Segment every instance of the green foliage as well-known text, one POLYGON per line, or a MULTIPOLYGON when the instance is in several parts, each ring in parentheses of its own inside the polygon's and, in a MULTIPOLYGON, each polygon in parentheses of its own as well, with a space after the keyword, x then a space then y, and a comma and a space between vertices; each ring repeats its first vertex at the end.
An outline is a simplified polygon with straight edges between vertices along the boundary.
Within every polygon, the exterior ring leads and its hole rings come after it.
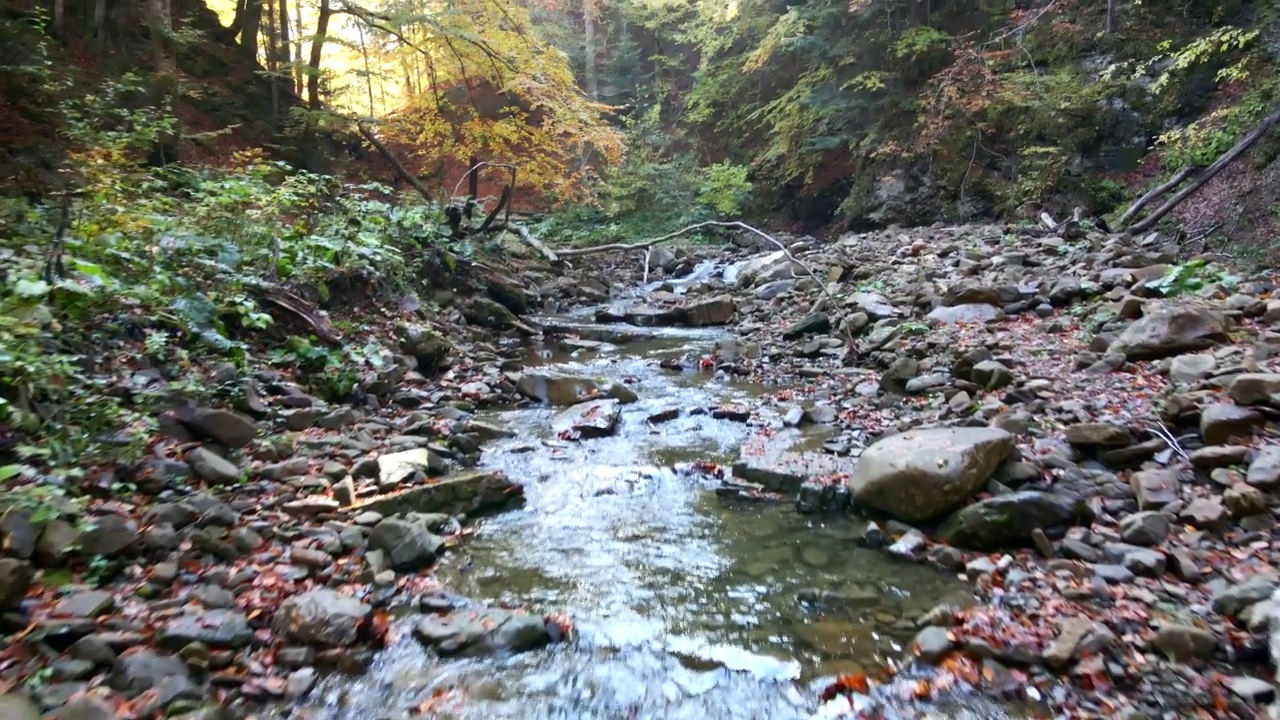
POLYGON ((1197 258, 1171 268, 1163 277, 1146 282, 1146 287, 1164 297, 1173 297, 1197 292, 1210 285, 1219 285, 1228 290, 1234 289, 1239 283, 1239 278, 1232 274, 1202 258, 1197 258))
MULTIPOLYGON (((323 287, 335 277, 369 276, 390 287, 407 287, 416 280, 407 259, 428 244, 466 252, 449 244, 439 208, 401 201, 390 189, 376 184, 345 185, 336 178, 300 171, 255 153, 236 153, 222 169, 150 164, 147 159, 180 131, 166 93, 135 74, 101 82, 89 92, 72 91, 59 69, 34 52, 26 72, 49 103, 69 152, 59 172, 66 189, 33 206, 22 200, 0 200, 0 426, 14 433, 10 449, 0 455, 0 480, 7 498, 46 518, 73 510, 79 482, 103 464, 133 463, 143 456, 157 406, 171 391, 201 399, 226 390, 188 381, 196 361, 221 357, 242 363, 253 350, 253 334, 274 328, 273 317, 257 299, 276 282, 323 287), (143 369, 166 380, 154 387, 138 379, 143 369)), ((295 363, 327 399, 347 398, 376 359, 359 349, 322 356, 296 344, 284 361, 295 363)), ((131 493, 126 483, 112 489, 131 493)))
POLYGON ((548 231, 551 236, 570 242, 592 242, 649 237, 697 222, 732 218, 740 213, 750 197, 753 186, 748 179, 749 168, 727 160, 711 165, 700 165, 692 153, 675 148, 670 137, 661 129, 658 106, 654 106, 642 118, 628 123, 632 150, 622 164, 610 169, 601 192, 601 206, 597 208, 578 208, 560 216, 548 231))

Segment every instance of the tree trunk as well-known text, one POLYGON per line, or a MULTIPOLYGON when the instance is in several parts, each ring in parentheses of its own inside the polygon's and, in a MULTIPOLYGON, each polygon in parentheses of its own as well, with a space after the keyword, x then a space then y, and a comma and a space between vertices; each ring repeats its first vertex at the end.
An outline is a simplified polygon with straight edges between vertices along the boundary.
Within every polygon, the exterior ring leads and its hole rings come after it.
POLYGON ((258 41, 262 17, 262 0, 246 0, 244 19, 241 29, 241 45, 243 57, 249 62, 258 63, 258 41))
POLYGON ((332 10, 329 0, 321 0, 320 5, 316 31, 312 43, 308 67, 308 85, 309 107, 313 110, 319 110, 321 106, 319 94, 320 69, 323 47, 332 10))
POLYGON ((107 12, 107 0, 95 0, 93 15, 93 37, 101 45, 105 45, 105 23, 107 12))
POLYGON ((266 0, 267 14, 267 46, 266 51, 267 67, 270 86, 272 120, 278 120, 280 113, 279 82, 278 72, 279 68, 279 37, 277 32, 276 19, 277 18, 275 0, 266 0))
POLYGON ((595 32, 595 0, 583 0, 584 45, 585 59, 585 80, 588 97, 593 100, 598 100, 599 94, 596 61, 595 32))
POLYGON ((280 70, 284 72, 284 77, 289 79, 292 85, 293 71, 290 35, 290 21, 287 0, 279 0, 279 48, 280 70))
POLYGON ((232 22, 227 31, 227 36, 234 40, 240 33, 243 27, 245 21, 246 9, 246 0, 237 0, 236 6, 232 22))
POLYGON ((155 68, 158 73, 165 74, 173 74, 176 70, 172 56, 168 49, 168 41, 169 27, 165 0, 144 0, 144 12, 147 22, 152 44, 155 68))
POLYGON ((1133 235, 1149 230, 1161 219, 1182 202, 1199 190, 1204 185, 1244 153, 1271 130, 1280 123, 1280 108, 1262 121, 1249 133, 1242 138, 1237 144, 1220 156, 1189 184, 1145 218, 1126 230, 1126 234, 1133 235))
POLYGON ((303 34, 303 26, 301 4, 301 0, 295 0, 294 5, 295 22, 294 29, 294 57, 296 61, 293 70, 295 97, 303 98, 304 84, 304 73, 302 68, 303 48, 302 38, 303 34))
POLYGON ((369 111, 370 118, 375 116, 374 100, 368 50, 366 45, 365 36, 362 23, 357 23, 358 34, 365 72, 369 111))
POLYGON ((65 13, 65 0, 54 0, 52 26, 55 37, 61 37, 63 33, 65 13))
POLYGON ((1107 0, 1105 31, 1108 35, 1114 32, 1116 6, 1115 5, 1115 0, 1107 0))

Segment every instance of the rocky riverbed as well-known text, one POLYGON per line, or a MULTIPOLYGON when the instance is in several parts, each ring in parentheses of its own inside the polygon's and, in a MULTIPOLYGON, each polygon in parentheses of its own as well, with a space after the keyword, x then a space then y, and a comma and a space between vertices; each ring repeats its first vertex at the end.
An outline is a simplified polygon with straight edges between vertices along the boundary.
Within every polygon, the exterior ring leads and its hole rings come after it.
MULTIPOLYGON (((178 402, 161 416, 144 465, 94 470, 82 488, 90 503, 41 517, 15 506, 0 517, 0 610, 15 636, 0 656, 3 717, 248 717, 635 717, 1130 717, 1252 716, 1273 699, 1267 636, 1277 584, 1274 492, 1280 468, 1273 442, 1280 381, 1272 356, 1280 314, 1272 277, 1191 276, 1165 240, 971 226, 881 232, 769 251, 652 252, 649 287, 630 261, 493 277, 484 295, 446 293, 354 315, 366 339, 386 348, 344 404, 325 403, 289 371, 207 368, 204 382, 238 388, 227 408, 178 402)), ((155 390, 165 379, 143 368, 117 379, 123 394, 155 390)))

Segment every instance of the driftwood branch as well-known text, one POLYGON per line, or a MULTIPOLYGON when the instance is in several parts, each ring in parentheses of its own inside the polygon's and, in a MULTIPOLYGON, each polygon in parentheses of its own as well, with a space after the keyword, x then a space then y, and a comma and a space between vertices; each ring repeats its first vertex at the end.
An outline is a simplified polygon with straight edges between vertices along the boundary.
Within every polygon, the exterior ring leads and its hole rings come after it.
POLYGON ((584 248, 575 248, 553 251, 561 257, 572 257, 610 251, 648 250, 661 243, 701 229, 712 227, 739 229, 749 232, 763 239, 779 249, 787 259, 799 266, 814 280, 831 302, 832 313, 838 311, 839 305, 837 300, 827 287, 827 283, 820 278, 809 265, 799 260, 779 241, 761 230, 739 221, 706 221, 691 225, 660 237, 632 244, 617 243, 584 248))
POLYGON ((409 172, 396 156, 392 153, 388 147, 383 143, 367 128, 361 123, 357 123, 357 128, 364 138, 369 141, 380 154, 391 164, 397 175, 408 183, 429 203, 434 202, 430 192, 420 180, 409 172))
POLYGON ((1204 185, 1242 155, 1260 139, 1280 123, 1280 109, 1277 109, 1246 135, 1234 146, 1220 156, 1206 168, 1189 184, 1170 198, 1162 205, 1142 220, 1125 230, 1126 234, 1131 236, 1149 230, 1166 215, 1181 203, 1201 189, 1204 185))
POLYGON ((1182 169, 1167 181, 1150 190, 1134 202, 1121 216, 1117 221, 1117 225, 1122 227, 1146 206, 1156 199, 1164 195, 1183 183, 1186 179, 1196 172, 1198 168, 1192 164, 1182 169))
POLYGON ((501 213, 511 199, 512 191, 511 185, 503 188, 500 198, 494 208, 486 217, 476 232, 482 233, 487 231, 493 223, 499 213, 501 213))

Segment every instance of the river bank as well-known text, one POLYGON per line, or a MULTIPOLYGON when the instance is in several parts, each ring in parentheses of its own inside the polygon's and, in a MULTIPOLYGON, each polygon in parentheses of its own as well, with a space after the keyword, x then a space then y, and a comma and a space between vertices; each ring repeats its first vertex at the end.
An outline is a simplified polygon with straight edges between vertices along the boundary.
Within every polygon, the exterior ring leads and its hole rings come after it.
POLYGON ((174 715, 377 718, 432 713, 440 717, 803 717, 877 711, 896 717, 964 716, 1179 717, 1202 711, 1247 718, 1267 696, 1265 626, 1274 587, 1269 409, 1278 379, 1267 373, 1271 283, 1216 276, 1168 301, 1175 256, 1158 238, 1124 242, 1087 231, 1068 238, 1006 228, 966 227, 879 233, 752 257, 740 248, 652 254, 648 287, 633 261, 581 259, 571 272, 534 269, 482 292, 347 314, 361 335, 397 352, 363 379, 351 403, 324 403, 283 373, 206 369, 248 389, 237 412, 191 406, 162 415, 153 461, 126 477, 140 492, 91 501, 86 535, 71 521, 4 515, 3 607, 24 641, 4 650, 5 703, 78 717, 174 715))

